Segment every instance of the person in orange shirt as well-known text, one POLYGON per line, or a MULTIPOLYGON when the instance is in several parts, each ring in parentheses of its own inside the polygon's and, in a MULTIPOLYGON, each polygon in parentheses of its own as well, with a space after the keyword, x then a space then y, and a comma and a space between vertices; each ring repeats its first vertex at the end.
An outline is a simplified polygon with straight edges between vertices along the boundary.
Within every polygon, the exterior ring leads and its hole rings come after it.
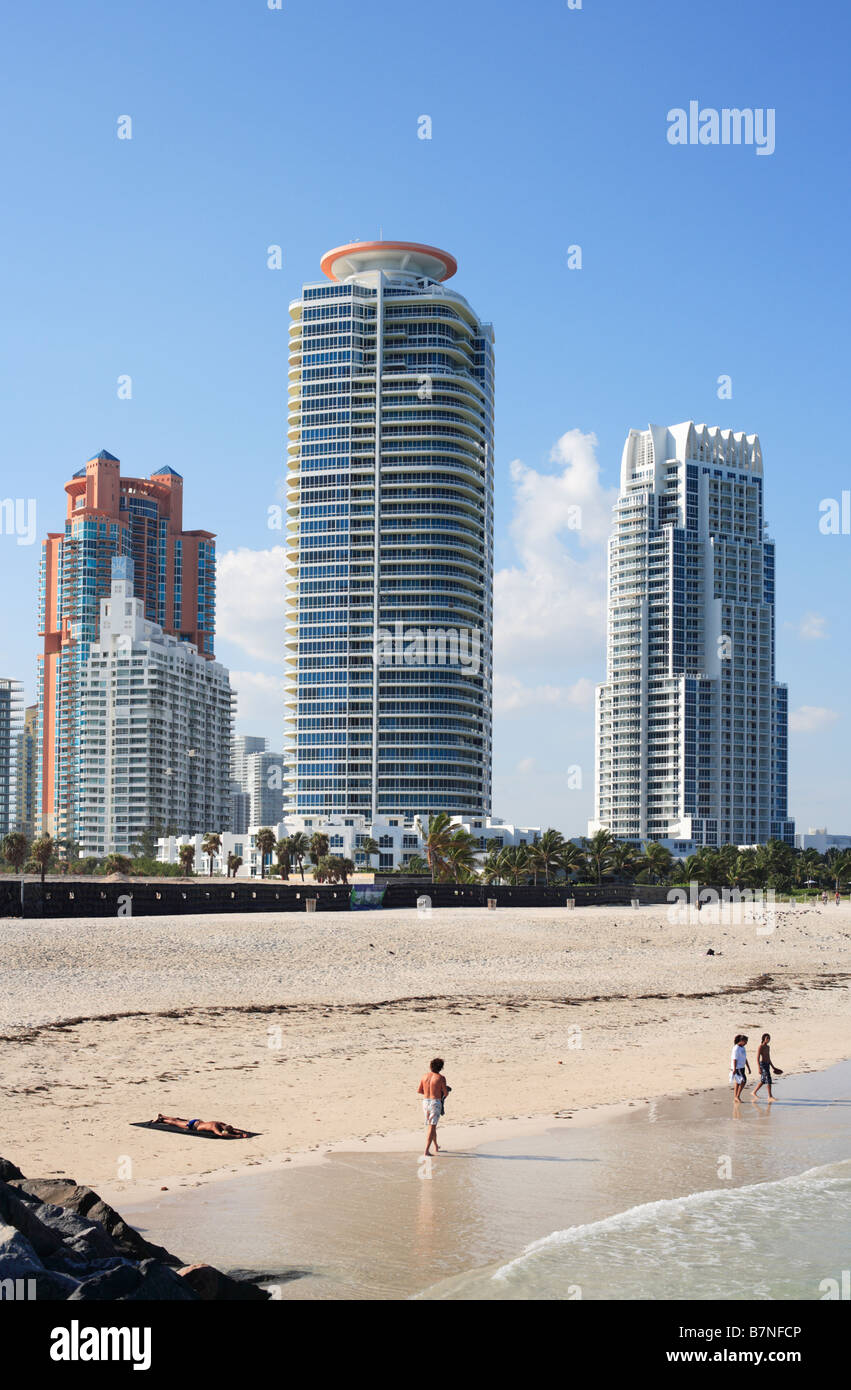
POLYGON ((431 1060, 430 1071, 420 1080, 417 1093, 423 1096, 423 1108, 427 1127, 427 1140, 424 1155, 429 1156, 432 1143, 436 1154, 439 1152, 437 1137, 437 1126, 443 1111, 443 1102, 450 1090, 442 1073, 444 1060, 438 1057, 431 1060))

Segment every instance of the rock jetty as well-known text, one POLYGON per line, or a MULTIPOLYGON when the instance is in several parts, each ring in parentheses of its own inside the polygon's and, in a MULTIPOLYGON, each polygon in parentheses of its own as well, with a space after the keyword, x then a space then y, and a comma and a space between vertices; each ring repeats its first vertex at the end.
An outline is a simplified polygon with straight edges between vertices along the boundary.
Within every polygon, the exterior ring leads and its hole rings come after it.
POLYGON ((248 1280, 233 1278, 207 1264, 189 1264, 163 1248, 147 1241, 95 1192, 71 1179, 28 1179, 13 1163, 0 1157, 0 1298, 85 1301, 96 1300, 140 1301, 267 1300, 271 1293, 248 1280))

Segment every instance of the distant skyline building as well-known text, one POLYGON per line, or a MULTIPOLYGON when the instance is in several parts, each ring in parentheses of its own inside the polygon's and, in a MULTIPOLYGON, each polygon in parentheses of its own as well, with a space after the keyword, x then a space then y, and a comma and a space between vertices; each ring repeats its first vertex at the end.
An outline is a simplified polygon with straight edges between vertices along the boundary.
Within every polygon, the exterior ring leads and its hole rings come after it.
POLYGON ((451 254, 416 242, 355 242, 326 253, 321 262, 326 282, 306 285, 290 306, 285 673, 285 813, 400 815, 451 813, 486 817, 491 811, 493 514, 493 330, 447 282, 458 266, 451 254))
POLYGON ((79 711, 81 674, 92 643, 97 641, 101 601, 110 591, 112 557, 119 556, 134 560, 136 595, 142 600, 146 619, 193 644, 206 659, 213 660, 215 623, 215 537, 205 530, 183 530, 183 478, 168 465, 155 470, 148 479, 120 477, 120 460, 103 449, 66 483, 66 520, 63 532, 49 533, 42 546, 39 586, 39 633, 44 642, 38 668, 38 776, 36 822, 39 830, 73 842, 79 838, 79 711))
POLYGON ((281 821, 283 813, 283 759, 281 754, 269 750, 269 740, 265 737, 242 735, 232 739, 230 768, 231 782, 231 830, 237 834, 245 834, 251 826, 274 826, 281 821))
POLYGON ((251 801, 248 785, 249 778, 247 758, 252 754, 265 751, 270 747, 267 737, 248 735, 239 735, 231 739, 230 774, 231 830, 234 834, 243 835, 247 833, 250 823, 251 801))
POLYGON ((691 422, 630 432, 623 451, 620 488, 609 545, 607 679, 597 690, 595 816, 588 833, 604 827, 618 838, 638 841, 683 838, 701 845, 758 844, 774 837, 794 846, 794 823, 787 810, 788 718, 787 688, 775 680, 775 550, 766 530, 763 503, 763 461, 758 437, 691 422))
POLYGON ((15 764, 16 806, 15 817, 16 829, 32 839, 35 832, 36 791, 37 779, 37 748, 38 706, 34 704, 25 708, 23 726, 17 737, 15 764))
POLYGON ((242 786, 246 785, 248 777, 248 758, 255 753, 269 751, 269 740, 266 736, 248 735, 237 735, 232 738, 230 754, 230 772, 232 780, 242 786))
POLYGON ((17 742, 21 726, 22 683, 12 678, 0 678, 0 837, 17 828, 16 795, 16 762, 17 742))
POLYGON ((229 828, 229 758, 234 698, 226 668, 201 656, 196 648, 147 619, 143 600, 135 596, 133 560, 119 555, 111 561, 112 580, 109 596, 101 600, 98 639, 91 644, 80 680, 80 749, 79 840, 83 854, 128 853, 146 830, 192 835, 210 826, 229 828))

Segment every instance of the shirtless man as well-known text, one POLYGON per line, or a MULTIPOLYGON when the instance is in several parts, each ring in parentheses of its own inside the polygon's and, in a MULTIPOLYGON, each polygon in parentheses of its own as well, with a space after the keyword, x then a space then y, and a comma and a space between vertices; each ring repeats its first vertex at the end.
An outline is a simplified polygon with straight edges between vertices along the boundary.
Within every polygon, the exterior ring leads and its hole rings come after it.
POLYGON ((430 1062, 430 1071, 420 1080, 417 1093, 423 1096, 423 1106, 427 1127, 427 1139, 424 1155, 428 1156, 433 1142, 435 1153, 439 1152, 437 1137, 437 1127, 442 1111, 442 1103, 450 1090, 442 1073, 444 1059, 437 1057, 430 1062))
POLYGON ((751 1097, 752 1101, 756 1100, 756 1095, 763 1085, 767 1085, 769 1102, 773 1101, 772 1088, 772 1071, 779 1075, 783 1071, 771 1062, 770 1051, 770 1034, 764 1032, 757 1054, 757 1058, 760 1074, 760 1080, 751 1097))
POLYGON ((248 1137, 247 1132, 220 1121, 206 1121, 198 1119, 188 1120, 177 1117, 167 1117, 159 1113, 155 1122, 169 1125, 179 1129, 197 1133, 209 1133, 221 1138, 235 1138, 248 1137))

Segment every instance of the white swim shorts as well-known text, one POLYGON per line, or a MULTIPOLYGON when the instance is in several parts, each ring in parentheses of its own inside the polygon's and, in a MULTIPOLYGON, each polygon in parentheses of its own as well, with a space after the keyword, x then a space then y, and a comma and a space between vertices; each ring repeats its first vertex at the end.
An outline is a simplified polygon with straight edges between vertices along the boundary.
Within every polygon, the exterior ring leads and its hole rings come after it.
POLYGON ((427 1124, 432 1125, 437 1125, 441 1117, 441 1101, 437 1098, 423 1098, 423 1109, 427 1124))

